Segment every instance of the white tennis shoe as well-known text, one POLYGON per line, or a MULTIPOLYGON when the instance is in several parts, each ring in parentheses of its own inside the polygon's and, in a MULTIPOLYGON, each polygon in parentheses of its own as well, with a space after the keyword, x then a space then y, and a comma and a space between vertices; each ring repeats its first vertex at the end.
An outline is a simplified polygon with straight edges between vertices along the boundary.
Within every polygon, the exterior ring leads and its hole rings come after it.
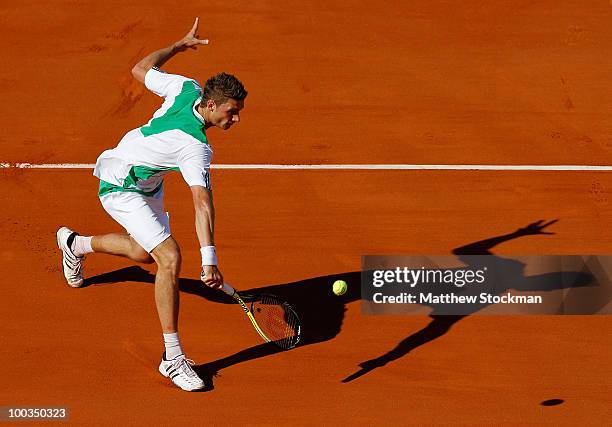
POLYGON ((58 248, 63 252, 63 260, 62 262, 64 275, 69 286, 76 288, 81 287, 84 281, 83 272, 83 262, 86 258, 83 256, 79 257, 75 256, 71 249, 71 245, 74 239, 79 234, 66 227, 60 227, 57 232, 57 242, 58 248))
POLYGON ((164 353, 159 368, 159 372, 164 376, 171 379, 174 384, 185 391, 192 391, 204 388, 206 383, 199 377, 192 367, 195 363, 191 360, 186 358, 185 355, 181 355, 171 360, 165 360, 165 351, 164 353))

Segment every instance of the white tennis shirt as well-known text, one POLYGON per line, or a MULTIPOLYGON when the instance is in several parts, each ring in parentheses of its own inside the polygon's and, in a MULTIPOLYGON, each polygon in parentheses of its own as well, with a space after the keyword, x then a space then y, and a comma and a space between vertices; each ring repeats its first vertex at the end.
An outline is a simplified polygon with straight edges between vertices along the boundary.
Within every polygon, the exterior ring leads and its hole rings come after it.
POLYGON ((203 117, 196 111, 201 99, 202 87, 194 80, 178 75, 168 74, 154 67, 145 74, 145 86, 154 93, 164 98, 164 102, 146 125, 128 132, 116 147, 105 151, 98 157, 93 174, 100 179, 99 197, 114 192, 134 192, 153 197, 162 189, 164 176, 173 170, 180 171, 188 186, 199 185, 211 189, 210 174, 210 165, 212 158, 212 152, 206 136, 203 117))

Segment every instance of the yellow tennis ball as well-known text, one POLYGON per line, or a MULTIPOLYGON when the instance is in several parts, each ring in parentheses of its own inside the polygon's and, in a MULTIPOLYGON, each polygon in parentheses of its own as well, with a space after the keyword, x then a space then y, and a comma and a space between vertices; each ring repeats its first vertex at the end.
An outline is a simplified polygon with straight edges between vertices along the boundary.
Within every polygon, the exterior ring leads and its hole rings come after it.
POLYGON ((332 291, 333 289, 334 294, 338 295, 339 296, 345 294, 347 290, 347 283, 343 280, 336 280, 333 284, 332 291))

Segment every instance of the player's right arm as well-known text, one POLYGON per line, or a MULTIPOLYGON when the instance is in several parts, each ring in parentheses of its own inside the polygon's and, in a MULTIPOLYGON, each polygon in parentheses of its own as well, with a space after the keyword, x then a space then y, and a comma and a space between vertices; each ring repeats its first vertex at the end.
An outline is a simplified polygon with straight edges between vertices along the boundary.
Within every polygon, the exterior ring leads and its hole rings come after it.
POLYGON ((186 50, 187 48, 196 49, 198 45, 204 45, 208 44, 208 40, 198 38, 198 30, 199 18, 196 18, 195 22, 192 28, 185 37, 169 46, 155 51, 148 55, 140 61, 133 67, 132 72, 134 78, 144 84, 145 82, 145 75, 152 67, 160 67, 164 64, 177 53, 186 50))
POLYGON ((207 145, 198 142, 189 145, 182 150, 177 160, 178 166, 185 181, 189 186, 192 194, 195 216, 195 226, 202 256, 202 281, 208 286, 219 289, 223 284, 223 278, 217 266, 217 261, 214 237, 215 213, 210 176, 210 165, 212 157, 212 151, 207 145))
POLYGON ((223 277, 217 266, 216 251, 214 241, 214 225, 215 213, 212 192, 208 188, 198 185, 190 186, 192 192, 195 214, 195 219, 196 231, 201 248, 202 258, 202 280, 207 286, 219 289, 223 286, 223 277))

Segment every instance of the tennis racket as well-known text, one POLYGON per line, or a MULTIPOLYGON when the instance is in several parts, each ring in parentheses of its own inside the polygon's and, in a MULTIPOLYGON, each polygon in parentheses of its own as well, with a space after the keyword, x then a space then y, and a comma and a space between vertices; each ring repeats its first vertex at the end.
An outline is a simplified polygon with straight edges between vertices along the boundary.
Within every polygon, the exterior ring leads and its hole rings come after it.
POLYGON ((261 294, 249 296, 250 308, 244 301, 237 291, 228 284, 224 284, 222 290, 227 294, 231 296, 238 302, 248 317, 257 333, 262 337, 264 341, 272 343, 285 350, 292 349, 297 345, 301 338, 301 323, 298 315, 290 304, 273 295, 267 294, 261 294))

